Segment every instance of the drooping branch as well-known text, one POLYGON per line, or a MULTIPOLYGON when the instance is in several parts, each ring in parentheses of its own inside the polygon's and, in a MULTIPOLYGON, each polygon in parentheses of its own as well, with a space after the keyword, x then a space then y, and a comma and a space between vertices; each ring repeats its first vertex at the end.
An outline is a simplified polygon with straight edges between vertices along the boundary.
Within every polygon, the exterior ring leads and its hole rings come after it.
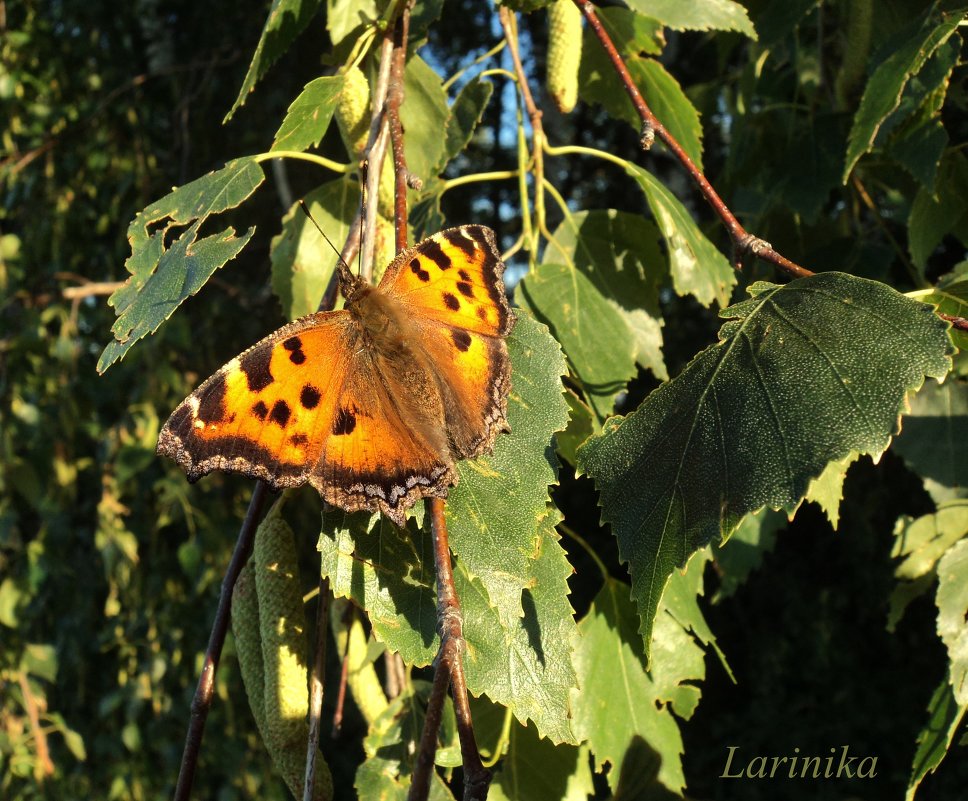
POLYGON ((770 244, 746 231, 729 209, 712 186, 675 138, 653 114, 639 91, 620 54, 598 18, 593 5, 589 0, 573 0, 581 11, 609 58, 642 123, 642 142, 645 149, 649 148, 654 138, 658 137, 669 149, 693 179, 703 196, 714 210, 726 228, 733 242, 734 254, 734 265, 739 269, 742 255, 749 253, 760 259, 778 266, 793 277, 806 277, 813 273, 776 252, 770 244))
POLYGON ((312 801, 314 793, 320 728, 322 715, 322 710, 329 614, 329 581, 325 578, 320 578, 316 619, 314 656, 309 687, 309 731, 307 739, 307 751, 303 801, 312 801))
POLYGON ((263 513, 270 489, 266 483, 258 481, 255 486, 246 515, 241 526, 234 551, 222 582, 219 601, 204 660, 203 667, 192 703, 190 721, 180 769, 173 797, 174 801, 187 801, 190 796, 206 721, 213 699, 215 678, 231 615, 231 600, 236 581, 252 551, 256 529, 263 513))

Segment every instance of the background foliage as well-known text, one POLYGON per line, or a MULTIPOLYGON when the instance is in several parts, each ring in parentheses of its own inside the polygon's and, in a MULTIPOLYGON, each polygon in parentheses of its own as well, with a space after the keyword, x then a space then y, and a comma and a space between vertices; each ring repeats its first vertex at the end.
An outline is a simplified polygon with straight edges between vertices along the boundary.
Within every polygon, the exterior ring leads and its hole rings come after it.
MULTIPOLYGON (((727 514, 708 498, 697 502, 712 518, 688 546, 662 557, 670 583, 643 592, 631 479, 648 469, 663 476, 647 433, 679 431, 662 408, 691 400, 688 388, 707 362, 758 318, 754 306, 785 291, 752 283, 786 280, 764 263, 748 262, 737 277, 722 255, 730 246, 711 211, 662 147, 640 152, 638 122, 595 42, 585 30, 577 108, 562 114, 543 87, 548 53, 548 12, 519 16, 522 52, 552 149, 545 154, 545 227, 509 262, 517 305, 530 310, 561 342, 559 347, 530 319, 514 333, 515 387, 529 378, 541 413, 514 420, 508 448, 537 454, 518 477, 513 456, 494 456, 506 482, 492 497, 530 490, 532 528, 515 529, 511 513, 492 533, 520 548, 509 570, 470 525, 470 467, 450 503, 460 590, 479 627, 470 688, 488 693, 473 708, 482 750, 506 746, 492 798, 641 797, 684 789, 693 797, 899 797, 951 748, 918 797, 955 799, 968 780, 955 730, 964 708, 965 359, 940 387, 932 379, 912 400, 903 432, 876 464, 850 450, 878 452, 885 444, 905 390, 948 369, 931 315, 921 314, 889 288, 964 316, 968 181, 961 145, 967 138, 961 9, 925 1, 632 3, 601 12, 655 113, 674 132, 746 227, 814 271, 848 273, 837 280, 881 325, 846 326, 836 309, 818 307, 767 325, 847 337, 876 355, 851 385, 868 390, 882 422, 849 422, 835 444, 802 457, 818 470, 835 460, 790 521, 764 502, 793 512, 807 483, 773 492, 767 480, 727 514), (854 753, 879 756, 877 779, 843 782, 719 780, 730 745, 747 755, 854 753), (702 549, 683 574, 673 568, 728 524, 740 524, 724 548, 702 549), (501 688, 517 657, 533 660, 534 685, 501 688), (631 414, 578 451, 612 413, 631 414), (542 444, 556 436, 558 464, 549 464, 542 444)), ((216 475, 193 487, 153 453, 160 421, 208 373, 287 318, 314 307, 329 257, 291 214, 292 200, 310 193, 322 225, 339 240, 355 200, 352 181, 291 158, 235 162, 250 184, 198 217, 183 195, 158 204, 173 186, 183 186, 235 159, 274 150, 310 150, 347 164, 355 148, 335 105, 360 14, 373 19, 378 3, 287 4, 261 41, 266 5, 137 2, 120 7, 78 2, 0 4, 0 795, 11 798, 162 798, 172 794, 189 707, 219 585, 251 489, 244 480, 216 475), (239 255, 118 364, 98 376, 115 313, 87 282, 126 279, 125 260, 148 242, 177 252, 178 244, 232 228, 243 241, 239 255), (339 126, 314 125, 296 103, 304 85, 306 108, 333 108, 339 126)), ((446 183, 473 174, 514 170, 520 163, 518 131, 530 135, 506 72, 471 80, 474 69, 447 90, 439 77, 450 77, 500 41, 494 9, 460 0, 418 5, 414 37, 427 39, 409 68, 405 114, 411 168, 425 180, 410 219, 417 234, 472 220, 495 227, 506 249, 534 219, 516 180, 446 183)), ((306 492, 288 501, 306 589, 322 569, 335 578, 350 549, 399 579, 394 603, 356 596, 370 615, 367 627, 419 666, 434 655, 433 627, 399 626, 421 597, 432 597, 423 533, 326 516, 320 541, 318 500, 306 492)), ((334 611, 334 627, 361 665, 350 685, 356 702, 338 740, 323 740, 338 799, 383 781, 388 774, 406 782, 405 747, 418 722, 425 677, 418 669, 410 692, 389 704, 365 668, 378 652, 359 622, 334 611)), ((197 798, 287 797, 251 717, 231 639, 218 676, 218 697, 202 753, 197 798)), ((761 452, 766 415, 740 362, 728 364, 741 420, 731 454, 750 446, 749 464, 782 479, 775 443, 761 452)), ((779 377, 794 380, 780 409, 805 433, 837 428, 817 425, 805 388, 824 373, 817 364, 779 377)), ((505 50, 483 66, 512 68, 505 50)), ((781 350, 800 365, 809 354, 781 350)), ((135 292, 114 299, 119 312, 135 292)))

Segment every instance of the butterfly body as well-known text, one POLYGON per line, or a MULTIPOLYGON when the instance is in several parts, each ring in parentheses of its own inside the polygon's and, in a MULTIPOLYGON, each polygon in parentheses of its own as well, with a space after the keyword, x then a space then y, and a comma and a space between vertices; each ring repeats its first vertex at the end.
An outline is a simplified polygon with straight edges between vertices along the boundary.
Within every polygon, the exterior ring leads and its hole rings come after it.
POLYGON ((402 526, 406 510, 422 497, 444 497, 457 479, 455 462, 489 452, 498 433, 507 429, 505 414, 511 378, 505 338, 514 323, 503 289, 503 268, 492 231, 481 226, 464 226, 439 233, 401 254, 389 265, 378 288, 344 272, 341 282, 345 309, 313 314, 286 325, 222 367, 175 410, 159 435, 158 451, 178 461, 193 482, 213 470, 226 470, 262 479, 277 489, 311 483, 329 503, 345 509, 380 511, 402 526))

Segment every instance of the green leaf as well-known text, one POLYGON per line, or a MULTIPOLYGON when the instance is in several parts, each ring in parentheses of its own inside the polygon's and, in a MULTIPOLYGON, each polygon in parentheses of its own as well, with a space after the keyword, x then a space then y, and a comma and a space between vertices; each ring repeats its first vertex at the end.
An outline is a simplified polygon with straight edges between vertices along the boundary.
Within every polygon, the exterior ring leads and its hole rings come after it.
POLYGON ((433 170, 434 175, 440 174, 448 163, 462 151, 470 141, 482 117, 493 91, 493 82, 476 77, 465 85, 451 105, 446 123, 444 149, 439 161, 433 170))
POLYGON ((290 106, 282 123, 275 136, 271 151, 285 150, 302 152, 310 147, 317 146, 328 129, 344 84, 342 75, 319 77, 305 86, 303 90, 290 106))
POLYGON ((685 4, 679 0, 628 0, 628 5, 637 12, 660 21, 666 26, 676 30, 692 30, 703 31, 714 30, 737 31, 755 40, 757 35, 744 7, 738 3, 731 0, 694 0, 685 4))
POLYGON ((565 389, 565 398, 569 408, 569 423, 565 430, 556 434, 556 445, 559 456, 571 465, 575 465, 577 448, 594 433, 595 428, 592 411, 569 387, 565 389))
POLYGON ((918 747, 912 763, 912 772, 908 785, 905 801, 913 801, 918 786, 928 773, 933 773, 940 764, 954 740, 955 735, 965 715, 968 706, 956 703, 949 681, 945 678, 935 691, 928 705, 929 720, 917 737, 918 747))
POLYGON ((404 79, 404 94, 405 100, 400 109, 400 119, 406 133, 405 148, 408 171, 427 183, 436 175, 435 168, 441 161, 445 152, 446 136, 441 133, 446 132, 450 113, 447 103, 447 97, 440 78, 426 62, 418 56, 412 56, 407 62, 404 79))
MULTIPOLYGON (((938 280, 935 288, 910 294, 915 298, 934 305, 938 311, 952 316, 968 318, 968 262, 962 262, 938 280)), ((954 372, 961 377, 968 377, 968 332, 952 327, 948 333, 959 352, 954 358, 954 372)))
MULTIPOLYGON (((663 785, 674 792, 680 792, 685 783, 681 765, 682 741, 678 726, 671 713, 665 692, 682 680, 702 677, 690 675, 693 669, 678 674, 672 663, 661 688, 645 668, 645 658, 636 610, 629 597, 629 585, 608 578, 579 625, 580 638, 574 659, 581 689, 574 692, 572 699, 575 731, 582 740, 587 740, 599 768, 608 762, 613 766, 608 774, 614 790, 626 752, 637 736, 661 754, 660 778, 663 785)), ((673 657, 677 646, 691 652, 692 668, 702 665, 702 651, 669 615, 662 615, 657 624, 657 644, 661 641, 662 659, 673 657)))
POLYGON ((465 661, 468 687, 473 694, 485 693, 493 700, 510 708, 520 722, 534 721, 540 735, 558 743, 577 743, 570 723, 572 714, 569 696, 577 687, 576 672, 572 665, 572 656, 578 632, 568 598, 568 579, 574 572, 554 532, 556 517, 541 521, 537 551, 534 558, 533 585, 524 591, 522 598, 524 616, 505 629, 505 618, 490 606, 482 584, 470 576, 462 563, 458 563, 455 574, 455 584, 463 604, 465 619, 464 633, 467 646, 465 661))
POLYGON ((951 497, 965 497, 968 493, 968 454, 964 445, 968 440, 968 382, 950 376, 943 385, 927 384, 910 400, 910 411, 906 414, 902 430, 892 446, 914 472, 929 482, 947 490, 951 497))
POLYGON ((548 740, 540 737, 533 726, 524 727, 514 723, 509 734, 508 750, 497 766, 488 795, 489 801, 547 801, 551 799, 563 801, 587 801, 588 796, 594 794, 594 789, 587 748, 568 745, 555 745, 548 740))
POLYGON ((105 347, 97 366, 100 373, 122 358, 137 341, 153 332, 189 297, 199 291, 215 271, 237 255, 250 239, 255 229, 251 228, 241 237, 236 237, 234 228, 229 227, 217 233, 198 239, 199 230, 209 217, 239 205, 251 195, 264 179, 262 169, 254 159, 246 157, 229 162, 221 169, 180 187, 140 212, 129 225, 128 236, 132 252, 125 265, 132 277, 108 299, 119 315, 112 328, 115 339, 105 347), (174 227, 189 225, 168 248, 165 240, 174 234, 174 227))
POLYGON ((948 134, 939 119, 929 119, 907 130, 903 135, 892 141, 888 151, 889 155, 894 158, 921 184, 923 189, 930 193, 935 192, 935 183, 940 161, 949 141, 948 134))
POLYGON ((867 84, 850 133, 842 180, 845 185, 859 158, 872 149, 878 132, 885 121, 899 105, 906 83, 919 72, 937 48, 944 44, 955 31, 963 16, 963 11, 939 12, 935 3, 926 14, 910 26, 908 38, 899 46, 891 50, 889 55, 873 72, 867 84))
POLYGON ((777 532, 787 525, 787 516, 782 512, 764 508, 745 516, 739 525, 719 548, 714 549, 713 554, 718 570, 720 584, 717 592, 713 597, 713 604, 735 593, 753 571, 759 568, 766 553, 771 552, 775 544, 777 532))
POLYGON ((821 507, 834 530, 838 528, 840 504, 843 498, 842 492, 846 474, 851 465, 859 458, 859 454, 850 454, 844 460, 831 461, 819 476, 811 481, 803 500, 815 502, 821 507))
POLYGON ((572 371, 596 416, 599 424, 612 412, 616 395, 625 389, 628 380, 636 374, 635 351, 632 333, 624 317, 598 291, 588 278, 574 267, 545 263, 533 268, 519 285, 521 301, 541 319, 548 323, 568 356, 572 371))
POLYGON ((259 41, 238 95, 223 122, 228 122, 238 108, 242 106, 258 81, 267 73, 270 68, 286 51, 294 40, 307 26, 321 4, 320 0, 273 0, 259 41))
POLYGON ((938 619, 938 633, 948 650, 949 664, 949 680, 957 703, 961 706, 968 704, 968 623, 965 618, 968 613, 968 539, 963 539, 950 548, 940 560, 937 569, 939 581, 937 595, 938 619))
POLYGON ((326 28, 329 33, 334 48, 353 32, 362 27, 369 25, 379 17, 376 0, 327 0, 326 28))
POLYGON ((467 569, 485 585, 490 605, 496 608, 505 628, 522 615, 521 592, 534 582, 535 557, 540 545, 539 521, 548 516, 548 486, 557 483, 557 461, 550 447, 554 433, 567 427, 568 413, 560 378, 566 369, 560 347, 541 324, 521 313, 508 343, 512 367, 512 385, 507 415, 511 433, 497 438, 493 455, 458 463, 459 484, 449 494, 446 513, 451 548, 467 569))
MULTIPOLYGON (((508 417, 513 432, 498 439, 493 456, 459 464, 460 482, 448 498, 447 517, 451 545, 456 555, 455 581, 464 609, 464 633, 469 646, 465 659, 468 687, 512 708, 520 720, 534 719, 541 733, 557 742, 574 740, 568 725, 568 691, 575 682, 570 660, 574 623, 568 597, 567 577, 573 573, 553 530, 559 516, 549 506, 547 486, 556 479, 556 466, 550 446, 553 432, 565 427, 567 407, 561 394, 562 357, 556 344, 541 326, 522 314, 508 339, 513 371, 508 417)), ((337 596, 351 598, 367 611, 375 635, 412 664, 429 664, 437 650, 436 617, 432 547, 429 534, 410 527, 404 532, 382 519, 370 526, 367 515, 328 514, 320 538, 321 568, 337 596)))
POLYGON ((652 372, 662 381, 669 377, 661 353, 662 343, 661 321, 658 299, 659 289, 667 274, 667 261, 659 246, 659 233, 653 224, 637 215, 613 210, 592 210, 568 214, 556 230, 544 252, 543 261, 549 263, 562 262, 572 264, 589 278, 600 294, 622 314, 633 335, 636 362, 652 372))
POLYGON ((932 253, 946 235, 958 229, 968 221, 968 161, 959 153, 955 152, 945 157, 942 162, 941 176, 937 183, 936 195, 922 188, 916 196, 912 204, 908 221, 909 248, 913 262, 923 272, 932 253))
MULTIPOLYGON (((454 566, 455 584, 464 615, 465 667, 468 688, 475 694, 483 693, 510 708, 522 723, 533 719, 540 733, 556 742, 575 742, 569 726, 569 693, 576 681, 571 659, 576 630, 568 597, 567 578, 573 573, 554 532, 554 520, 549 516, 539 523, 539 538, 533 558, 532 582, 519 603, 525 609, 523 618, 500 613, 493 607, 485 587, 458 560, 454 566)), ((319 541, 322 574, 329 578, 335 596, 351 598, 368 613, 374 635, 415 666, 429 664, 438 651, 432 542, 429 533, 409 527, 406 532, 381 519, 368 534, 365 515, 344 516, 340 513, 326 520, 319 541), (347 526, 333 525, 345 516, 347 526)), ((502 555, 499 550, 494 557, 499 564, 502 555)))
POLYGON ((668 248, 674 288, 679 295, 692 294, 703 306, 708 306, 715 300, 721 307, 728 303, 732 287, 736 284, 736 275, 728 261, 699 229, 685 208, 671 192, 649 173, 636 165, 628 163, 625 171, 637 181, 643 191, 668 248))
MULTIPOLYGON (((427 701, 429 697, 431 684, 415 680, 411 689, 405 691, 391 702, 387 709, 373 724, 363 742, 366 759, 357 770, 354 785, 361 799, 380 799, 405 801, 408 795, 413 759, 419 745, 427 701)), ((432 777, 429 798, 435 801, 453 801, 453 797, 435 770, 432 777)), ((449 701, 445 709, 445 715, 454 716, 449 701)))
POLYGON ((58 669, 58 662, 57 653, 54 647, 48 644, 28 644, 21 657, 20 664, 20 669, 32 676, 51 682, 56 680, 58 669))
POLYGON ((744 515, 765 506, 777 509, 796 503, 828 463, 855 451, 879 456, 895 433, 907 393, 921 386, 925 375, 942 378, 950 367, 950 348, 943 323, 928 306, 913 302, 878 282, 832 272, 796 280, 783 287, 759 283, 748 288, 753 297, 722 312, 729 321, 720 330, 720 342, 700 353, 679 377, 657 389, 629 418, 612 420, 601 436, 590 439, 578 452, 578 468, 592 476, 601 494, 602 515, 618 539, 621 559, 628 561, 647 645, 662 591, 673 570, 712 539, 727 537, 744 515))
POLYGON ((968 500, 957 500, 940 505, 936 512, 913 519, 903 515, 896 523, 894 532, 895 542, 891 557, 904 558, 895 571, 895 576, 901 579, 912 580, 933 572, 939 560, 950 548, 968 533, 968 500))
MULTIPOLYGON (((658 60, 641 55, 647 53, 658 55, 662 50, 662 31, 652 21, 623 9, 602 9, 599 14, 606 29, 614 38, 614 43, 622 55, 634 83, 655 115, 679 143, 697 166, 702 167, 702 130, 698 112, 677 81, 658 60)), ((610 115, 624 120, 636 130, 641 128, 642 122, 610 61, 591 31, 586 30, 579 73, 579 92, 585 102, 602 105, 610 115)))
MULTIPOLYGON (((270 252, 272 267, 272 289, 282 304, 283 312, 288 319, 294 319, 316 311, 337 265, 338 256, 296 203, 283 218, 282 232, 272 240, 270 252)), ((359 201, 359 185, 351 178, 342 178, 324 184, 307 195, 304 199, 314 219, 334 242, 341 243, 347 238, 359 201)))
POLYGON ((7 576, 0 584, 0 624, 16 630, 20 624, 19 616, 23 608, 30 600, 27 594, 17 581, 7 576))

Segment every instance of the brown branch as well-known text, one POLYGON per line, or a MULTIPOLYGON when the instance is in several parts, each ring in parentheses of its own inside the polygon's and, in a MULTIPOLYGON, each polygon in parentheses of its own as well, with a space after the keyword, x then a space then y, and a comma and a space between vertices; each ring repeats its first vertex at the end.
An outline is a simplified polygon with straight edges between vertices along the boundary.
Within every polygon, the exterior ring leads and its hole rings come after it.
POLYGON ((407 248, 407 182, 408 172, 404 148, 403 130, 399 115, 404 93, 404 73, 412 3, 408 2, 403 5, 402 10, 393 28, 393 45, 390 82, 386 105, 387 118, 392 149, 395 185, 394 190, 394 216, 395 248, 398 253, 407 248))
POLYGON ((544 219, 544 171, 543 162, 545 135, 543 130, 542 113, 535 103, 519 54, 515 16, 503 4, 499 10, 499 19, 507 42, 523 103, 532 128, 532 167, 534 175, 535 195, 535 215, 539 223, 544 219))
POLYGON ((793 277, 804 277, 814 274, 776 252, 769 243, 748 233, 738 221, 700 170, 694 163, 678 142, 652 113, 634 82, 622 58, 597 16, 593 5, 587 0, 573 0, 580 10, 611 61, 643 125, 643 145, 646 149, 656 135, 672 152, 696 183, 701 193, 719 217, 729 233, 734 247, 734 265, 738 268, 741 255, 747 253, 778 266, 793 277))
POLYGON ((968 331, 968 319, 961 317, 938 312, 936 312, 939 317, 951 323, 954 328, 965 331, 968 331))
POLYGON ((312 801, 314 794, 316 769, 322 708, 328 631, 329 599, 330 595, 328 579, 320 577, 315 633, 315 653, 310 682, 309 725, 303 801, 312 801))
POLYGON ((20 671, 18 675, 19 684, 23 698, 24 706, 36 747, 37 761, 34 770, 34 776, 38 785, 42 784, 47 777, 53 775, 55 768, 50 756, 47 738, 40 721, 39 705, 30 687, 28 677, 25 671, 20 671))
POLYGON ((202 671, 191 706, 191 716, 179 774, 173 799, 177 801, 187 801, 190 795, 206 721, 213 697, 215 677, 231 614, 231 598, 236 581, 252 550, 255 532, 268 498, 269 486, 259 480, 255 486, 246 515, 242 523, 234 551, 222 582, 219 601, 206 652, 202 671))

